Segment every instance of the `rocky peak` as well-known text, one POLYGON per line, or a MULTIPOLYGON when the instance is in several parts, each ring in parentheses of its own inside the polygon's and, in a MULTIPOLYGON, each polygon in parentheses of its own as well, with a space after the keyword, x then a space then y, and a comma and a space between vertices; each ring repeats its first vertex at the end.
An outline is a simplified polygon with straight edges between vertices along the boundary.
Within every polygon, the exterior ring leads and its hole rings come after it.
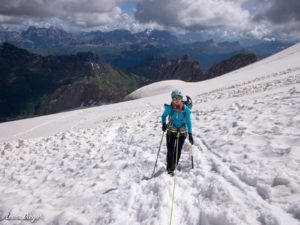
POLYGON ((192 61, 191 57, 187 54, 185 54, 184 56, 183 54, 182 61, 192 61))
POLYGON ((28 51, 27 50, 18 48, 11 44, 6 42, 4 42, 0 47, 0 61, 1 69, 9 67, 11 63, 16 61, 21 65, 26 62, 30 62, 38 59, 39 58, 37 55, 33 54, 28 51))
POLYGON ((166 64, 159 73, 156 80, 162 80, 177 79, 185 81, 198 81, 206 79, 206 74, 203 70, 199 62, 192 60, 190 56, 186 55, 185 55, 180 59, 174 60, 166 64))
POLYGON ((241 68, 250 64, 254 62, 258 61, 258 57, 254 54, 237 54, 229 59, 220 62, 220 63, 213 65, 206 73, 203 69, 199 62, 192 59, 189 55, 185 55, 181 58, 175 60, 169 61, 162 66, 155 80, 159 81, 160 80, 164 80, 177 79, 185 81, 200 81, 212 78, 232 71, 241 68))
POLYGON ((72 39, 72 34, 70 34, 63 30, 55 27, 43 28, 38 28, 30 26, 27 30, 26 30, 21 33, 21 39, 26 41, 27 42, 31 43, 31 45, 36 47, 53 46, 63 45, 66 43, 70 42, 72 39))
POLYGON ((74 82, 74 83, 67 85, 62 86, 55 91, 51 97, 50 102, 46 105, 40 108, 38 114, 50 114, 72 109, 80 107, 86 107, 90 106, 99 105, 121 101, 128 93, 124 90, 118 90, 118 92, 113 90, 106 90, 102 88, 96 83, 90 82, 92 83, 84 82, 74 82))
POLYGON ((0 121, 4 121, 17 118, 20 116, 23 118, 29 116, 58 112, 71 109, 82 106, 100 105, 106 103, 119 101, 130 92, 136 89, 139 84, 139 78, 129 75, 114 67, 104 62, 97 56, 92 53, 77 53, 76 55, 54 56, 43 57, 19 48, 7 43, 0 45, 0 67, 1 71, 0 84, 0 100, 1 104, 0 113, 0 121))
POLYGON ((212 77, 221 76, 219 75, 225 74, 243 67, 255 62, 259 60, 258 59, 257 55, 253 54, 238 54, 234 56, 227 60, 224 60, 219 63, 212 66, 208 71, 209 76, 212 77))

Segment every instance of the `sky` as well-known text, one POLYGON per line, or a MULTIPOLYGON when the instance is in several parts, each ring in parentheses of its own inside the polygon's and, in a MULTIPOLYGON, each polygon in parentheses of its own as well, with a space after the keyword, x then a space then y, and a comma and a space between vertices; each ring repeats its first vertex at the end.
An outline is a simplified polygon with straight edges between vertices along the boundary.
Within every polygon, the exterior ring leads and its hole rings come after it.
POLYGON ((136 32, 148 29, 156 29, 167 30, 175 33, 182 34, 189 32, 194 32, 204 34, 208 34, 226 38, 254 38, 270 40, 276 39, 289 40, 300 40, 300 0, 0 0, 0 26, 5 29, 25 29, 30 26, 43 27, 55 26, 70 31, 79 31, 100 30, 105 31, 117 29, 126 29, 136 32))

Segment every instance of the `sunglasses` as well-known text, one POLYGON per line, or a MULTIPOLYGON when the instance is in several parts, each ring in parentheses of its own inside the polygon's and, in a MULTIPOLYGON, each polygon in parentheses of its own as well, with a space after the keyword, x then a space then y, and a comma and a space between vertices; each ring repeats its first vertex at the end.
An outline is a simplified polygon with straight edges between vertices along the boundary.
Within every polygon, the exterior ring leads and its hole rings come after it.
POLYGON ((174 98, 173 96, 173 100, 181 100, 183 99, 179 96, 175 96, 174 98))

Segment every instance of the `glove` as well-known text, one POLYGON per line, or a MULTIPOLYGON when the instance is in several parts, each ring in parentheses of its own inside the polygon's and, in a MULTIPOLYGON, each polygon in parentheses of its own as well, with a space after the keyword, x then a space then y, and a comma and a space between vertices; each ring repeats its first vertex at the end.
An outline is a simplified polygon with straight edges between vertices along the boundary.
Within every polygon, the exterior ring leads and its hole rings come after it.
POLYGON ((165 132, 167 128, 167 124, 164 123, 162 126, 162 130, 165 132))
POLYGON ((193 146, 194 142, 193 137, 191 133, 189 133, 189 141, 193 146))

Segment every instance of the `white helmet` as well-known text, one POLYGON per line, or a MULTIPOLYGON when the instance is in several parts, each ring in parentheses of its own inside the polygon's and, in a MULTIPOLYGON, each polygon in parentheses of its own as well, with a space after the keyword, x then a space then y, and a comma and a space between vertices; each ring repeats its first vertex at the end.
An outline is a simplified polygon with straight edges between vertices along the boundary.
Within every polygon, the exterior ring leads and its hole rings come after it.
POLYGON ((171 97, 174 98, 176 96, 182 97, 180 98, 183 99, 183 97, 182 93, 178 90, 174 90, 173 92, 172 90, 171 97))

